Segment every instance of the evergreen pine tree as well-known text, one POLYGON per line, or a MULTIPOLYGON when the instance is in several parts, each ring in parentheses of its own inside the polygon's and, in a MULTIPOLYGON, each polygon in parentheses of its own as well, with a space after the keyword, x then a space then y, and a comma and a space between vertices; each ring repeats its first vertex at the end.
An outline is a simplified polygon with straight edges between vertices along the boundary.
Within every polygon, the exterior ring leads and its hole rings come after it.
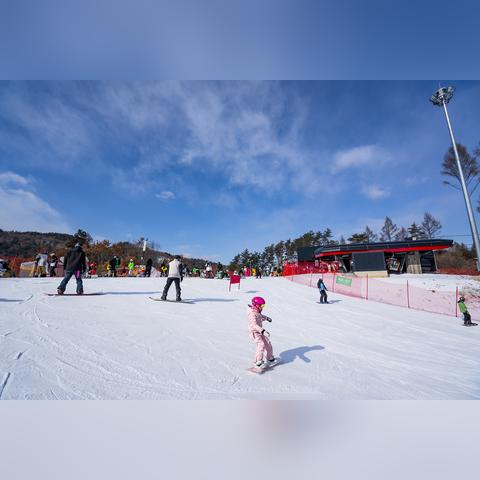
POLYGON ((412 240, 419 240, 425 238, 425 234, 420 226, 418 226, 414 221, 411 226, 408 229, 408 231, 412 240))

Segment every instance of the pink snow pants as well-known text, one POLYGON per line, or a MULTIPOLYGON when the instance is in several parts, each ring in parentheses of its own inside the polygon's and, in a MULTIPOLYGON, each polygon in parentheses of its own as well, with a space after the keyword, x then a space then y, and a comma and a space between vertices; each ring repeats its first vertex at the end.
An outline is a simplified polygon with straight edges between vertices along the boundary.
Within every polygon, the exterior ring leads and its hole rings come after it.
POLYGON ((264 361, 264 355, 266 354, 267 359, 273 358, 273 350, 272 345, 268 337, 261 334, 255 331, 254 336, 254 340, 256 344, 256 353, 255 362, 264 361))

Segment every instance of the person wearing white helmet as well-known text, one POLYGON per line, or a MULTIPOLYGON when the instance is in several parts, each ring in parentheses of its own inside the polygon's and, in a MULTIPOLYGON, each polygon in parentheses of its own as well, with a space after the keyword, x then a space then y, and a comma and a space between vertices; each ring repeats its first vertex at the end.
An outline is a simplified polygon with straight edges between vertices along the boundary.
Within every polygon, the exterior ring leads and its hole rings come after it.
POLYGON ((472 323, 471 318, 471 316, 465 304, 465 298, 462 296, 460 296, 458 302, 457 302, 461 313, 463 314, 464 326, 473 326, 477 324, 472 323))
POLYGON ((50 255, 49 266, 49 276, 52 277, 56 277, 56 270, 58 263, 58 258, 55 253, 51 253, 50 255))
POLYGON ((135 263, 133 259, 131 258, 128 264, 128 277, 133 276, 133 272, 135 267, 135 263))

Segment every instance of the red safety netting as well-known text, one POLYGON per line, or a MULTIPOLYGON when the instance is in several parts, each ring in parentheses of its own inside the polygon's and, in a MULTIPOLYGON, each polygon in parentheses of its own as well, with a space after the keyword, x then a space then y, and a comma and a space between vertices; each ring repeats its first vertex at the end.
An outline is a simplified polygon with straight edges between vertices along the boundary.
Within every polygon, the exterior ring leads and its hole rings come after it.
POLYGON ((283 276, 298 275, 316 273, 331 273, 338 272, 340 268, 339 262, 334 261, 328 262, 320 261, 316 261, 316 265, 311 262, 300 262, 292 264, 286 263, 283 266, 283 276))
POLYGON ((472 317, 480 320, 480 295, 477 291, 457 289, 453 291, 433 290, 410 285, 407 279, 404 283, 391 283, 380 279, 365 277, 359 277, 350 274, 318 273, 305 273, 296 275, 284 275, 284 278, 297 283, 316 288, 319 277, 323 279, 328 291, 350 296, 429 312, 461 317, 457 304, 458 296, 464 296, 466 305, 472 317))
POLYGON ((9 269, 10 268, 15 274, 15 276, 19 276, 20 268, 21 263, 22 263, 29 260, 29 259, 23 257, 11 256, 0 256, 1 259, 8 260, 9 269))

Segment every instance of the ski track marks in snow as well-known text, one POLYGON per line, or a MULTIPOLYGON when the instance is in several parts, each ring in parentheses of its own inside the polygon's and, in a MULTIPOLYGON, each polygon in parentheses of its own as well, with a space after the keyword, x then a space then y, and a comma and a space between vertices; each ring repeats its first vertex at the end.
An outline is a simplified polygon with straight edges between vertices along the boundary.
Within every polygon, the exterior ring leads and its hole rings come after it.
POLYGON ((29 298, 22 302, 0 302, 0 339, 0 398, 4 399, 8 386, 8 398, 147 399, 274 398, 403 399, 480 398, 480 363, 477 330, 462 328, 458 319, 330 294, 332 304, 318 305, 318 291, 280 278, 242 280, 241 290, 228 292, 228 282, 219 280, 186 278, 182 285, 183 294, 196 303, 186 308, 172 302, 151 302, 147 295, 160 295, 166 279, 85 279, 85 288, 113 293, 109 295, 85 297, 79 303, 75 297, 54 298, 43 295, 54 287, 59 279, 2 281, 2 298, 29 298), (255 348, 247 333, 247 305, 253 295, 263 295, 267 301, 266 313, 274 322, 266 325, 270 332, 275 355, 282 357, 282 365, 262 376, 253 376, 246 370, 253 360, 255 348))
POLYGON ((7 372, 7 374, 5 375, 3 380, 1 384, 0 385, 0 400, 2 399, 3 393, 5 390, 9 380, 11 376, 11 372, 7 372))

